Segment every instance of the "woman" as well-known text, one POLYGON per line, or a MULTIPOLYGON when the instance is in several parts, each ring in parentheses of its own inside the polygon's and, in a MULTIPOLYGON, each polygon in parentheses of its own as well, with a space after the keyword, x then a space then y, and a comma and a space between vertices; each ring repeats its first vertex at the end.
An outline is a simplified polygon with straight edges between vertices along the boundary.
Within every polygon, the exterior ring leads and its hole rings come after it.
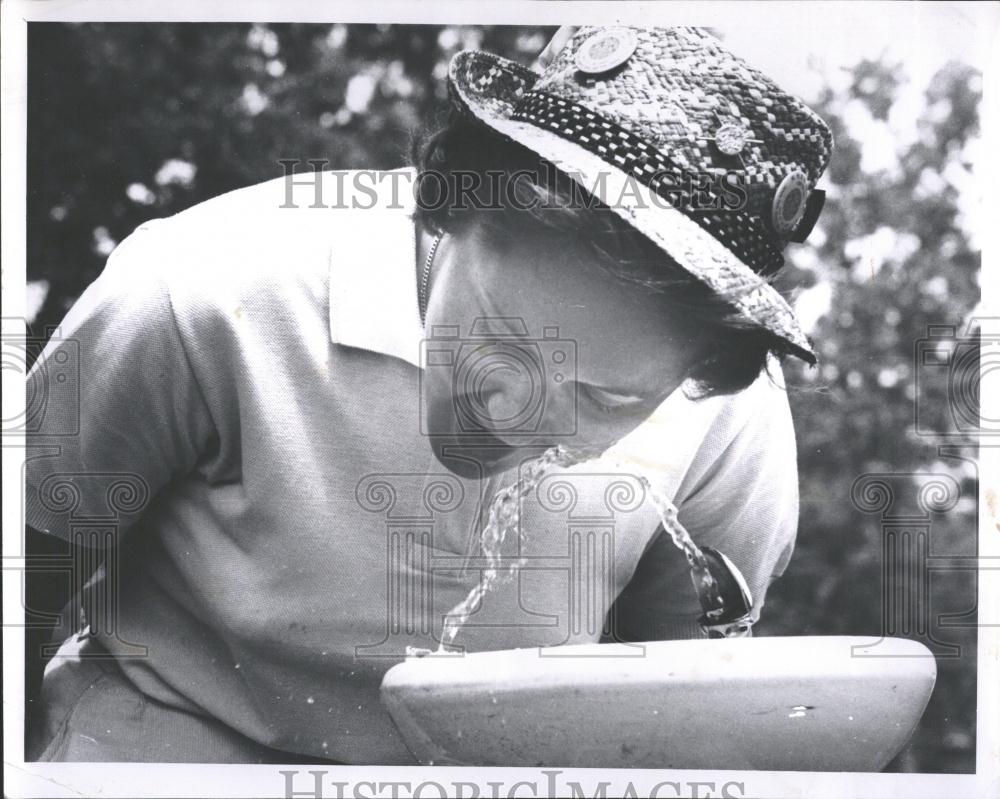
MULTIPOLYGON (((581 28, 538 74, 486 53, 459 53, 450 65, 451 118, 417 147, 416 169, 380 174, 363 202, 342 202, 343 173, 269 182, 235 192, 142 227, 116 250, 103 274, 76 304, 30 377, 39 390, 77 362, 80 392, 52 393, 30 441, 25 492, 30 546, 39 552, 48 534, 85 549, 116 542, 87 606, 88 632, 67 642, 49 665, 28 754, 44 760, 405 763, 411 757, 377 698, 382 674, 412 647, 437 647, 446 618, 494 562, 480 552, 490 498, 547 448, 593 453, 613 445, 673 500, 696 541, 725 551, 747 577, 759 614, 766 586, 788 563, 798 514, 794 438, 774 356, 815 357, 789 306, 770 285, 788 241, 806 236, 823 198, 813 188, 831 153, 829 130, 811 111, 696 29, 581 28)), ((472 649, 698 635, 698 608, 682 559, 664 536, 637 480, 599 458, 561 471, 524 501, 521 534, 503 541, 499 554, 522 564, 514 579, 487 594, 454 643, 472 649), (581 567, 581 550, 602 553, 581 567)))

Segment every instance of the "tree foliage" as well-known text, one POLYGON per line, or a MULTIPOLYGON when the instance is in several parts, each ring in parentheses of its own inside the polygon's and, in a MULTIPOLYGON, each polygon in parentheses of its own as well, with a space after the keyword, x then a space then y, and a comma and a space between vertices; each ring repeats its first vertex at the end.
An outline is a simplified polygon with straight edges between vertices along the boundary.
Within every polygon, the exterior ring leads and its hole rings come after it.
MULTIPOLYGON (((973 556, 976 552, 976 456, 968 438, 954 438, 946 451, 938 449, 946 439, 919 431, 953 431, 950 414, 964 403, 973 406, 978 398, 949 372, 924 365, 918 348, 932 326, 954 326, 959 339, 968 334, 968 318, 979 300, 979 257, 963 228, 956 185, 968 175, 970 146, 978 136, 979 75, 967 65, 949 64, 930 83, 913 141, 900 147, 884 168, 863 170, 865 142, 853 138, 844 117, 885 121, 905 79, 900 66, 863 60, 852 68, 846 90, 826 89, 815 108, 833 127, 837 148, 828 175, 830 197, 809 251, 792 253, 791 283, 825 286, 830 296, 829 311, 819 319, 814 332, 822 361, 818 370, 787 369, 798 442, 802 504, 798 548, 786 575, 771 590, 762 630, 774 634, 841 634, 882 636, 885 579, 884 534, 881 515, 864 512, 851 502, 852 483, 866 474, 893 473, 898 485, 909 474, 946 474, 963 489, 958 503, 948 513, 932 514, 931 547, 935 555, 973 556)), ((939 680, 932 701, 910 745, 892 766, 904 770, 974 771, 976 629, 940 627, 938 613, 965 614, 964 623, 975 625, 975 578, 968 572, 936 575, 930 586, 929 627, 938 639, 962 646, 960 659, 938 659, 939 680)), ((893 514, 922 514, 914 498, 900 497, 893 514)), ((912 552, 897 565, 903 569, 915 563, 912 552)))

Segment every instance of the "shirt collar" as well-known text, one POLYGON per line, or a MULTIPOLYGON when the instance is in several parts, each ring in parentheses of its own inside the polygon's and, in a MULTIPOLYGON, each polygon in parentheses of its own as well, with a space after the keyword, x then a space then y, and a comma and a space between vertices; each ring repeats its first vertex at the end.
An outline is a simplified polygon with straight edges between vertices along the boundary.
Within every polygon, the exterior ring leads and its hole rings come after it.
POLYGON ((354 198, 361 206, 338 211, 347 223, 331 251, 329 303, 331 341, 336 344, 359 348, 401 359, 420 368, 420 345, 424 335, 418 308, 415 263, 416 239, 412 213, 414 209, 413 187, 416 171, 410 168, 390 171, 349 171, 343 179, 348 204, 354 198), (360 185, 365 187, 363 191, 350 189, 360 185))

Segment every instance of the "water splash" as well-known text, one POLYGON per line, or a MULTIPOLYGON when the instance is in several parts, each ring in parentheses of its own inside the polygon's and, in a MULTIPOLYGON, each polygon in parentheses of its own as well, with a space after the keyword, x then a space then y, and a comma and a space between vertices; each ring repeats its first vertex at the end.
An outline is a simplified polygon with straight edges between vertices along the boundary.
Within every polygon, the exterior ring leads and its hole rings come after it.
MULTIPOLYGON (((487 522, 480 536, 482 553, 487 563, 476 586, 446 616, 437 654, 447 654, 460 630, 487 593, 513 577, 525 562, 524 558, 516 558, 504 566, 501 555, 503 545, 511 531, 517 530, 523 550, 527 535, 520 528, 521 501, 531 493, 550 470, 557 467, 565 468, 604 455, 601 449, 571 449, 558 445, 550 448, 537 458, 525 464, 517 481, 497 492, 491 502, 487 522)), ((636 474, 673 542, 684 554, 689 564, 696 590, 711 597, 721 607, 723 601, 704 554, 678 520, 678 509, 663 492, 655 488, 647 477, 636 474)), ((629 464, 621 459, 615 459, 610 462, 618 469, 627 469, 629 464)), ((408 650, 407 655, 431 654, 428 650, 408 650)))
POLYGON ((670 536, 675 546, 683 552, 689 565, 693 582, 698 593, 709 596, 714 607, 722 607, 724 603, 716 581, 709 568, 708 560, 702 551, 695 543, 688 532, 678 520, 678 510, 672 501, 661 491, 655 488, 645 476, 636 475, 644 487, 651 502, 659 515, 663 528, 670 536))
POLYGON ((482 571, 480 581, 463 600, 446 615, 438 653, 445 653, 466 621, 488 591, 502 581, 511 578, 524 563, 523 557, 513 560, 504 568, 501 557, 502 547, 511 531, 517 529, 523 544, 527 537, 520 529, 521 500, 535 489, 543 477, 554 467, 567 467, 601 455, 600 450, 582 449, 569 449, 562 446, 552 446, 537 458, 526 463, 518 480, 497 492, 491 502, 486 524, 480 536, 481 549, 488 566, 482 571))

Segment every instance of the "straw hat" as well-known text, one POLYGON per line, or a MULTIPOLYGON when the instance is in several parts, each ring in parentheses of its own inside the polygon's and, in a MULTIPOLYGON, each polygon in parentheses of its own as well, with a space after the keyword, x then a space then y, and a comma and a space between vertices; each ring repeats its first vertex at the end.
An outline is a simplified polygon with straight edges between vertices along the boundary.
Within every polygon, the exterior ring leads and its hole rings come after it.
POLYGON ((778 335, 804 360, 815 364, 815 355, 790 306, 766 279, 784 265, 783 249, 790 240, 803 241, 819 215, 824 194, 814 188, 830 158, 833 142, 829 128, 812 110, 722 47, 717 39, 696 28, 585 27, 578 29, 539 74, 509 60, 479 51, 459 51, 449 65, 449 90, 454 104, 506 137, 528 147, 568 175, 667 252, 675 261, 733 303, 745 319, 778 335))

